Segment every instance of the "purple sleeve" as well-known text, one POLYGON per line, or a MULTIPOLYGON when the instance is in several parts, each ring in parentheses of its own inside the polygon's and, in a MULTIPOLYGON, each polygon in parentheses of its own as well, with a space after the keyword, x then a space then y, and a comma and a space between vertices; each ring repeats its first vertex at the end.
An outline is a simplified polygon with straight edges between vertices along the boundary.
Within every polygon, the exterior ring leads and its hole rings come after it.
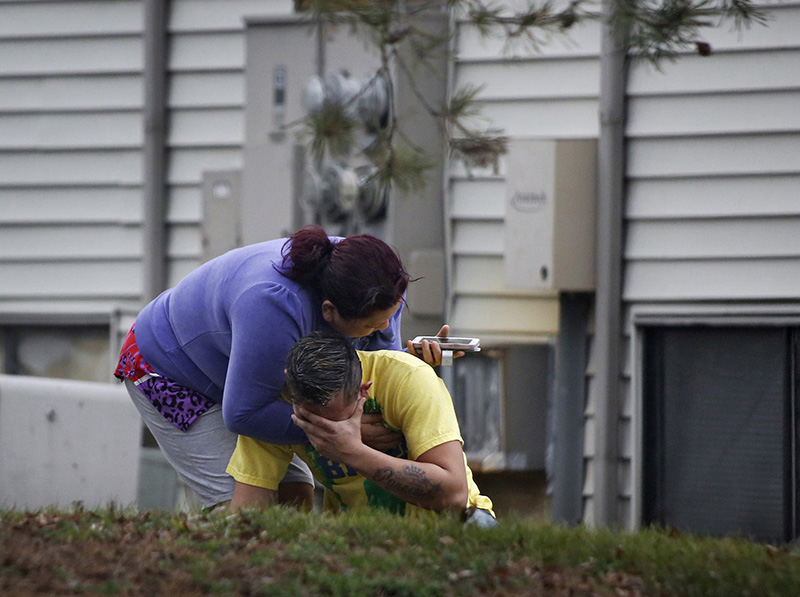
POLYGON ((308 316, 309 305, 305 305, 294 293, 278 285, 265 284, 250 289, 237 299, 230 312, 232 335, 230 360, 227 372, 222 403, 223 418, 227 427, 233 432, 271 443, 306 443, 306 436, 291 420, 292 406, 279 399, 284 380, 286 358, 292 345, 307 332, 304 315, 308 316))

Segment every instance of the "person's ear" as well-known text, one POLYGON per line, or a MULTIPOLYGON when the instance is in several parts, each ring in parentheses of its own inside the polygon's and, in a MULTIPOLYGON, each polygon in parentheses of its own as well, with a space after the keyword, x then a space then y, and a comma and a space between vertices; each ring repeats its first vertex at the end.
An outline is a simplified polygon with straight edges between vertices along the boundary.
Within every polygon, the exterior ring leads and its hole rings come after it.
POLYGON ((368 394, 369 388, 373 385, 373 381, 368 381, 360 384, 359 395, 364 397, 365 398, 369 398, 369 392, 368 394))
POLYGON ((326 299, 322 303, 322 314, 323 318, 326 322, 330 324, 334 319, 337 313, 337 310, 334 304, 330 301, 326 299))

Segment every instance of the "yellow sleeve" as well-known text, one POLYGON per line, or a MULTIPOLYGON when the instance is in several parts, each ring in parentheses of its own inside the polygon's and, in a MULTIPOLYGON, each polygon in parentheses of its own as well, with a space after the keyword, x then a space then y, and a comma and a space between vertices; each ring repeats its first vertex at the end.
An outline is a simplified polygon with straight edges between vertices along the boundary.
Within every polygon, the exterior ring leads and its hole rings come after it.
POLYGON ((257 487, 273 490, 277 490, 280 482, 284 477, 294 453, 293 446, 271 444, 240 435, 237 440, 236 448, 230 460, 226 470, 236 481, 257 487))
POLYGON ((402 431, 407 443, 409 459, 415 460, 422 454, 439 445, 456 440, 463 444, 453 402, 443 381, 437 376, 432 368, 415 357, 399 352, 380 351, 382 358, 374 358, 370 379, 376 381, 370 390, 381 404, 384 419, 388 425, 402 431))
MULTIPOLYGON (((390 426, 403 432, 408 449, 408 458, 415 460, 432 448, 450 441, 458 441, 463 444, 452 398, 443 381, 437 376, 432 368, 415 357, 402 352, 388 351, 358 353, 362 363, 363 381, 374 381, 369 394, 380 404, 385 422, 390 426)), ((492 501, 481 494, 463 455, 469 491, 466 506, 475 506, 492 512, 492 501)), ((411 506, 411 511, 416 511, 417 507, 411 506)))

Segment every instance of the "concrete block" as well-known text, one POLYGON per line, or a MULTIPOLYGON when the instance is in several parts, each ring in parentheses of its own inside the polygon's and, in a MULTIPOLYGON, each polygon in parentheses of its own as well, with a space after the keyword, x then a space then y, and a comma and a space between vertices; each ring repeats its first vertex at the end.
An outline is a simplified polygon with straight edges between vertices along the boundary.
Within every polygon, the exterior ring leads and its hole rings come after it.
POLYGON ((121 506, 136 503, 140 453, 141 419, 122 385, 104 383, 5 375, 0 375, 0 507, 30 510, 52 505, 66 508, 77 500, 89 507, 105 505, 112 501, 121 506))

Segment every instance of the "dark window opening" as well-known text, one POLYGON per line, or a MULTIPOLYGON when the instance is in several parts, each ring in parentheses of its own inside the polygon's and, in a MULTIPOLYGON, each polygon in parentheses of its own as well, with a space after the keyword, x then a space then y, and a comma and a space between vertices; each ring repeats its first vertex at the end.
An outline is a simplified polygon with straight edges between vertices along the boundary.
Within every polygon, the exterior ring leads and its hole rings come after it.
POLYGON ((798 370, 797 365, 799 328, 779 327, 714 327, 695 326, 647 328, 644 335, 643 522, 676 528, 683 531, 714 536, 738 535, 769 542, 791 541, 798 536, 797 389, 798 370))

